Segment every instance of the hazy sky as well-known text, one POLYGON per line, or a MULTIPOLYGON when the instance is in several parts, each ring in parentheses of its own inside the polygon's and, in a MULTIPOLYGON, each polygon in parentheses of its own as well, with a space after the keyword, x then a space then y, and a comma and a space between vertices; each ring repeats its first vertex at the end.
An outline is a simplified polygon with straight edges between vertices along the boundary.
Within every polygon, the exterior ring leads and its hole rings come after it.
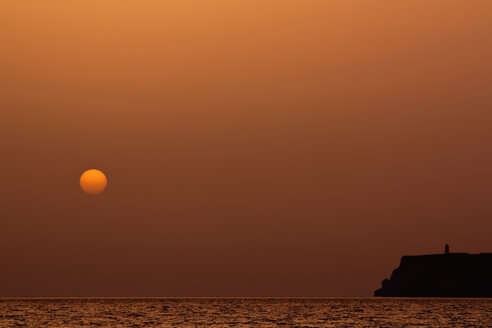
POLYGON ((78 0, 1 0, 0 13, 0 296, 369 296, 399 263, 400 255, 442 252, 446 241, 453 251, 492 252, 492 0, 353 1, 289 0, 222 1, 78 0), (95 197, 84 194, 77 183, 81 173, 90 167, 105 171, 109 182, 105 192, 95 197))

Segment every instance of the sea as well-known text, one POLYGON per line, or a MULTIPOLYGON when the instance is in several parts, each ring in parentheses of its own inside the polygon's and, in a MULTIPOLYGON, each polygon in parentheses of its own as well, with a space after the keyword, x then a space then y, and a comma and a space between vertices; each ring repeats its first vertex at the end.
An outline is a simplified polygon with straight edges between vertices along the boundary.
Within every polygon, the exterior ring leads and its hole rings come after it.
POLYGON ((41 299, 0 299, 0 327, 110 327, 114 328, 127 327, 321 327, 492 327, 492 299, 368 298, 66 298, 60 299, 45 298, 41 299))

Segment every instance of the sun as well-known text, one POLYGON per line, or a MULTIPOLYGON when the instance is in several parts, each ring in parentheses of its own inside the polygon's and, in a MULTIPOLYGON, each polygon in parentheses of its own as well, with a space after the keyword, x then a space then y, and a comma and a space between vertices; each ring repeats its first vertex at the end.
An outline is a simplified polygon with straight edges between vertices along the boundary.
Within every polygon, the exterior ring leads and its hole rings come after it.
POLYGON ((85 193, 92 195, 100 194, 104 191, 107 185, 107 179, 105 174, 99 170, 95 169, 89 169, 82 174, 80 178, 80 186, 85 193))

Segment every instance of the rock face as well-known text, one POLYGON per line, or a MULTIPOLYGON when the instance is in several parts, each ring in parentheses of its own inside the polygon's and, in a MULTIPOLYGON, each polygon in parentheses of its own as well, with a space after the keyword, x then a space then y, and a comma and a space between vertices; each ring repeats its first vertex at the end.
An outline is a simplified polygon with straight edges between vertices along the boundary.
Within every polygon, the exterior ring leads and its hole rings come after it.
POLYGON ((374 296, 391 297, 492 297, 492 253, 469 254, 467 253, 448 253, 446 254, 425 255, 417 256, 402 256, 399 267, 393 271, 390 279, 384 279, 382 282, 382 287, 374 292, 374 296))

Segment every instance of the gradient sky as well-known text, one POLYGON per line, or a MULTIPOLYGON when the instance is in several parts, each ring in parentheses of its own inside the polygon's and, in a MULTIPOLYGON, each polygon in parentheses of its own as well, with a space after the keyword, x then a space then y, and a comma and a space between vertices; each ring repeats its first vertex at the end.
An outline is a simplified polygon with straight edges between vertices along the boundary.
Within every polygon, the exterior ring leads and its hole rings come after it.
POLYGON ((453 251, 492 252, 492 0, 349 1, 184 0, 166 1, 134 0, 43 1, 1 0, 0 13, 0 296, 369 296, 398 264, 401 255, 442 252, 446 241, 453 251), (84 194, 77 183, 81 173, 90 168, 98 168, 108 175, 108 189, 98 197, 84 194))

